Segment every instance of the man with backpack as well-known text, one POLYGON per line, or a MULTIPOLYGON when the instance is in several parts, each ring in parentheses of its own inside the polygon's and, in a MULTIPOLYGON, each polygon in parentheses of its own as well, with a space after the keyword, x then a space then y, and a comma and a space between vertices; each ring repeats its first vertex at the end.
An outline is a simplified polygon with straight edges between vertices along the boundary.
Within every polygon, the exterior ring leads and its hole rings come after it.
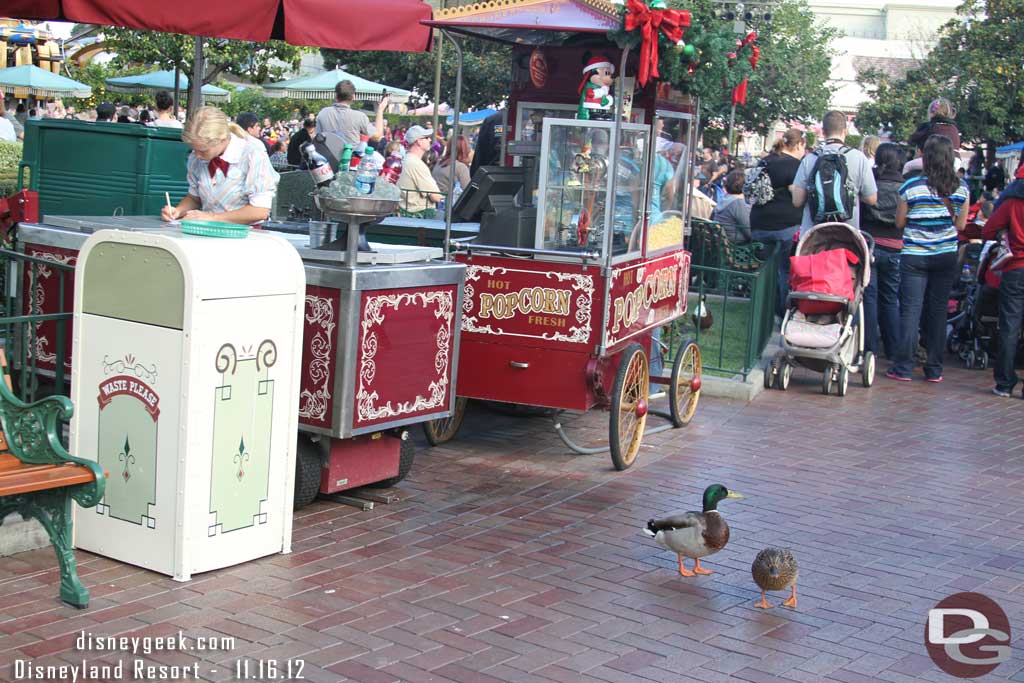
POLYGON ((874 206, 877 201, 877 188, 870 161, 858 150, 844 145, 847 129, 847 118, 842 112, 829 111, 823 119, 824 142, 803 159, 794 178, 792 190, 792 200, 795 207, 804 207, 801 231, 805 231, 816 224, 826 222, 845 222, 856 228, 860 227, 860 203, 874 206))

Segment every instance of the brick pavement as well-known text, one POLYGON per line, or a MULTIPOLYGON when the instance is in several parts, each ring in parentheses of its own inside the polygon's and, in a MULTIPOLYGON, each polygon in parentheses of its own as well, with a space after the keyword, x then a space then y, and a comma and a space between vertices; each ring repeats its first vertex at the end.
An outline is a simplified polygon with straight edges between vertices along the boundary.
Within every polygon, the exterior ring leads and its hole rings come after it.
MULTIPOLYGON (((846 399, 820 396, 818 376, 798 370, 789 393, 767 392, 750 404, 704 400, 691 427, 647 437, 639 464, 625 474, 612 472, 607 456, 569 456, 544 418, 514 418, 475 408, 456 443, 421 452, 412 476, 398 488, 402 501, 367 512, 320 501, 296 514, 293 552, 206 574, 185 583, 79 551, 80 576, 92 592, 92 606, 82 613, 56 604, 56 564, 49 548, 0 559, 0 681, 12 680, 12 660, 30 658, 37 664, 78 663, 73 641, 81 629, 97 634, 233 636, 233 651, 198 653, 202 669, 218 668, 204 680, 232 681, 234 661, 244 657, 305 660, 304 677, 313 682, 608 682, 631 681, 862 682, 947 681, 926 656, 922 643, 924 615, 942 596, 963 590, 982 591, 1002 604, 1015 628, 1014 657, 987 678, 1024 682, 1024 401, 989 396, 989 373, 950 369, 944 385, 898 384, 881 378, 870 392, 853 385, 846 399), (685 580, 675 573, 675 558, 639 534, 648 517, 695 507, 706 484, 722 482, 749 497, 721 505, 734 531, 729 546, 706 563, 715 575, 685 580), (758 611, 748 565, 757 550, 770 543, 793 546, 801 565, 799 610, 758 611)), ((572 421, 577 434, 604 435, 606 414, 592 413, 572 421)), ((143 659, 158 665, 190 664, 194 653, 159 652, 143 659)), ((132 658, 92 654, 92 664, 132 658)))

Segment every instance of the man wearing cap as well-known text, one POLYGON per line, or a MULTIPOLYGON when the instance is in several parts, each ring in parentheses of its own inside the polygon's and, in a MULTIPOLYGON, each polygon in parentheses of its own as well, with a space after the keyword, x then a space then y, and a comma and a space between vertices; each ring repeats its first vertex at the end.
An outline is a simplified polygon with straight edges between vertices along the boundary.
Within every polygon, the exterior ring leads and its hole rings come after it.
POLYGON ((606 57, 594 57, 589 59, 583 70, 583 79, 579 88, 580 100, 576 119, 583 120, 608 120, 611 110, 615 100, 610 94, 610 89, 613 82, 614 66, 606 57))
POLYGON ((361 135, 370 136, 383 129, 383 115, 388 103, 388 97, 384 96, 377 105, 375 123, 371 125, 365 113, 352 109, 356 91, 353 83, 348 80, 341 80, 335 86, 335 104, 323 108, 316 116, 316 134, 333 133, 340 137, 342 145, 350 143, 354 147, 359 143, 361 135))
POLYGON ((397 185, 402 192, 399 208, 399 213, 404 216, 419 218, 434 218, 434 205, 441 200, 442 196, 429 168, 423 161, 423 155, 431 149, 433 132, 419 125, 414 125, 406 132, 405 141, 408 149, 403 161, 403 168, 397 185))
POLYGON ((116 112, 115 106, 109 102, 104 102, 96 106, 96 122, 111 122, 113 119, 116 112))

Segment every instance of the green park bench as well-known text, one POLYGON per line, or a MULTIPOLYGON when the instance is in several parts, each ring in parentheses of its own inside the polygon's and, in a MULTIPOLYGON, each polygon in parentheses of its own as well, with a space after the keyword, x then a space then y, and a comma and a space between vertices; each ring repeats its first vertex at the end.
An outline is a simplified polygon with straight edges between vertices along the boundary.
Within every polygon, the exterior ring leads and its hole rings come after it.
POLYGON ((748 272, 757 270, 763 261, 760 255, 764 248, 764 243, 752 242, 745 244, 736 244, 729 237, 724 227, 718 222, 696 218, 691 220, 691 252, 695 265, 748 272))
POLYGON ((60 570, 60 598, 65 602, 80 609, 88 606, 89 592, 79 581, 72 544, 72 499, 84 507, 96 506, 104 494, 106 478, 98 463, 70 456, 61 445, 61 422, 69 420, 74 412, 69 398, 53 395, 28 405, 14 395, 4 352, 0 348, 0 368, 4 379, 0 386, 0 526, 6 516, 17 511, 25 519, 36 518, 46 530, 55 549, 60 570))

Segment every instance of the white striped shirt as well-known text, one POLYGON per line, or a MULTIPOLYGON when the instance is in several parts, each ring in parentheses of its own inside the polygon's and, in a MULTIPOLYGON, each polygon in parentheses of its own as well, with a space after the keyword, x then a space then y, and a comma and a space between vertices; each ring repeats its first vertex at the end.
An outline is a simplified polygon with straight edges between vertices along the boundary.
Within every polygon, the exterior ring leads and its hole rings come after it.
POLYGON ((190 195, 199 198, 204 212, 219 213, 236 210, 249 205, 270 210, 280 175, 273 169, 262 142, 252 137, 240 138, 232 134, 228 145, 221 157, 230 164, 226 177, 219 168, 211 179, 208 169, 209 162, 198 158, 193 151, 187 159, 187 175, 190 195))

